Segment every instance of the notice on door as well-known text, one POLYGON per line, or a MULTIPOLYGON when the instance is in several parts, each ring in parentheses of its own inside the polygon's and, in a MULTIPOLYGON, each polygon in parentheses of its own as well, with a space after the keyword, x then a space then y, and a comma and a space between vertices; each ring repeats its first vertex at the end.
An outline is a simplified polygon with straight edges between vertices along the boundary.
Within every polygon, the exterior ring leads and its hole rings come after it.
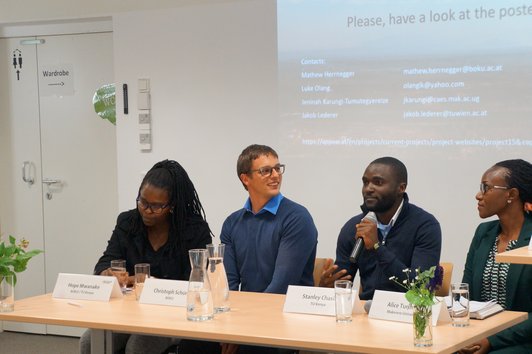
POLYGON ((42 65, 39 69, 39 80, 40 96, 51 96, 55 95, 59 96, 74 95, 74 87, 73 80, 74 72, 72 64, 53 64, 49 65, 42 65))

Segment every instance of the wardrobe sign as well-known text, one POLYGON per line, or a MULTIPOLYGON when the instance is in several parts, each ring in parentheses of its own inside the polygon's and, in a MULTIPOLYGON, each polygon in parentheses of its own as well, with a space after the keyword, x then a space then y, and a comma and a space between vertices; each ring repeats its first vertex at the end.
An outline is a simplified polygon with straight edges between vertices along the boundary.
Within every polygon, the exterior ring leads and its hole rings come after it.
POLYGON ((73 82, 74 70, 72 64, 55 64, 51 65, 42 65, 39 69, 39 80, 40 96, 48 96, 57 95, 59 96, 74 95, 74 86, 73 82))

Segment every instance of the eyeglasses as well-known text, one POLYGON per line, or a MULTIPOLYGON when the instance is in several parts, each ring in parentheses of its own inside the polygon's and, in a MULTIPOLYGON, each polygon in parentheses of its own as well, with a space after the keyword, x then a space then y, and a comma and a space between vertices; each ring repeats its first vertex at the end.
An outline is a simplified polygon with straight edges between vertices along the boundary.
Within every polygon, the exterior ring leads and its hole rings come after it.
POLYGON ((169 204, 150 204, 140 197, 136 199, 138 207, 144 209, 142 210, 146 210, 150 209, 151 213, 157 214, 162 214, 163 210, 169 207, 169 204))
POLYGON ((508 186, 504 186, 490 185, 486 183, 481 183, 480 186, 480 192, 483 194, 492 189, 501 189, 505 190, 510 189, 508 186))
POLYGON ((279 164, 277 165, 272 167, 268 166, 265 166, 258 169, 248 171, 250 172, 248 173, 257 172, 263 177, 267 177, 271 176, 271 175, 274 170, 280 175, 284 174, 285 169, 285 165, 283 164, 279 164))

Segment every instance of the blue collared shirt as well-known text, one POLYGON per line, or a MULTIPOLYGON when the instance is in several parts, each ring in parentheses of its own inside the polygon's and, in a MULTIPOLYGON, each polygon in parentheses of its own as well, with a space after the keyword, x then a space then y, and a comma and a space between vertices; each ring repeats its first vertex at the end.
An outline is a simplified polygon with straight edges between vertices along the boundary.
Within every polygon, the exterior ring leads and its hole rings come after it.
POLYGON ((377 227, 382 235, 382 243, 385 244, 386 240, 386 238, 390 230, 395 223, 402 209, 404 200, 403 200, 396 211, 396 212, 388 224, 383 224, 379 221, 377 219, 377 227))
MULTIPOLYGON (((280 204, 282 200, 285 197, 280 193, 278 193, 278 194, 270 199, 264 206, 260 211, 253 215, 258 215, 262 213, 267 211, 274 215, 276 215, 280 204)), ((244 204, 244 209, 245 209, 249 212, 253 213, 252 208, 251 201, 249 197, 244 204)))

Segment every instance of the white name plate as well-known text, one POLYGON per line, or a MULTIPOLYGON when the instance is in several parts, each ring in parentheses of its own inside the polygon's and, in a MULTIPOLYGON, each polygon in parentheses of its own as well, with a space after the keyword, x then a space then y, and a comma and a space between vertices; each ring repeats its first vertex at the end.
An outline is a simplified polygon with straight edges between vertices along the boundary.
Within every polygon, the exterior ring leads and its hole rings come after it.
POLYGON ((145 282, 139 301, 142 304, 149 304, 173 306, 179 306, 183 307, 186 306, 186 298, 188 290, 188 281, 171 280, 165 279, 148 278, 145 282))
MULTIPOLYGON (((401 322, 412 323, 413 321, 413 306, 405 299, 405 293, 376 290, 373 299, 370 310, 368 315, 370 318, 401 322)), ((435 326, 439 324, 450 322, 450 317, 446 306, 441 306, 446 303, 441 301, 432 306, 432 325, 435 326)))
POLYGON ((113 276, 104 276, 77 274, 59 273, 54 289, 53 294, 53 298, 75 299, 84 300, 107 301, 112 297, 123 297, 122 293, 116 278, 113 276))
POLYGON ((312 287, 302 286, 297 286, 289 285, 284 304, 283 312, 294 313, 300 313, 322 315, 335 316, 335 294, 333 288, 312 287))

